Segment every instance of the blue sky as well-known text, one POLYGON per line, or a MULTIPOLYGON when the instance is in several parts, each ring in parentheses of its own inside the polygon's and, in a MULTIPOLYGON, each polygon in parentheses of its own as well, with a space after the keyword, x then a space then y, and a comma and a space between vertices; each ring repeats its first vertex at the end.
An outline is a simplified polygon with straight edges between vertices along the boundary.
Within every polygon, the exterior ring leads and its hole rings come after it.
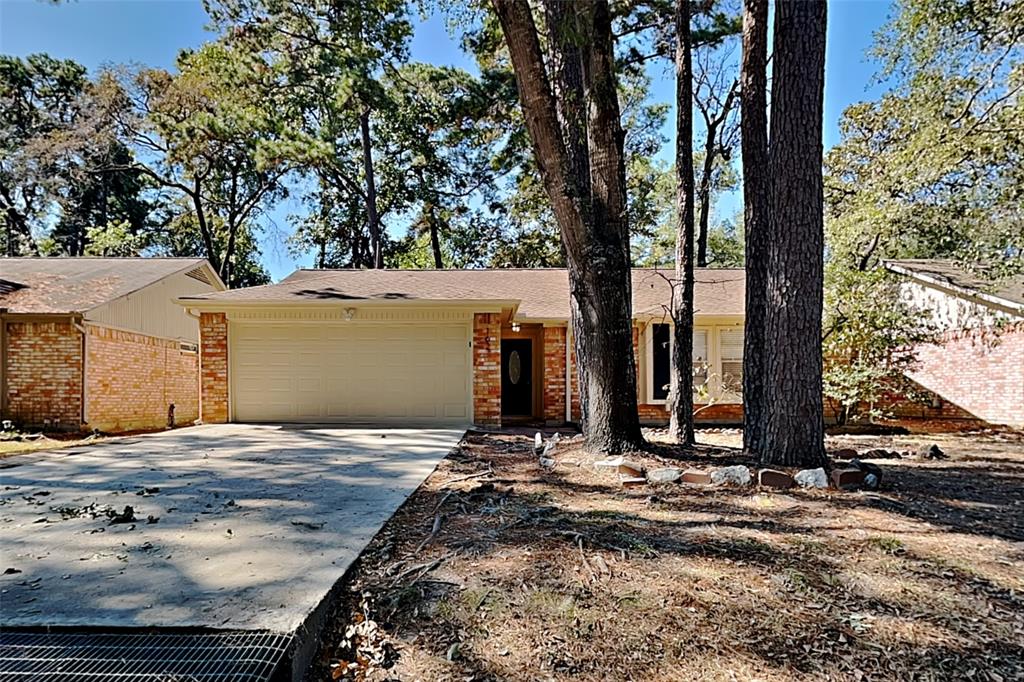
MULTIPOLYGON (((38 0, 0 0, 0 49, 2 53, 21 56, 44 51, 56 57, 74 59, 92 70, 108 63, 137 63, 171 68, 179 49, 197 46, 215 37, 204 29, 207 18, 199 0, 80 0, 56 5, 38 0)), ((826 70, 824 138, 826 149, 838 141, 838 121, 843 110, 852 103, 877 97, 882 88, 872 83, 876 68, 865 55, 875 32, 885 21, 890 9, 890 0, 834 0, 830 1, 826 70)), ((448 35, 442 19, 434 17, 418 23, 411 48, 413 60, 472 68, 471 60, 460 51, 457 41, 448 35)), ((298 207, 287 203, 275 209, 263 240, 264 262, 276 280, 309 260, 293 258, 282 245, 288 227, 284 218, 298 207)), ((662 101, 672 101, 675 84, 668 78, 655 80, 653 96, 662 101)), ((739 207, 738 197, 730 197, 718 209, 728 215, 739 207)), ((666 126, 666 136, 670 138, 674 124, 671 117, 666 126)))

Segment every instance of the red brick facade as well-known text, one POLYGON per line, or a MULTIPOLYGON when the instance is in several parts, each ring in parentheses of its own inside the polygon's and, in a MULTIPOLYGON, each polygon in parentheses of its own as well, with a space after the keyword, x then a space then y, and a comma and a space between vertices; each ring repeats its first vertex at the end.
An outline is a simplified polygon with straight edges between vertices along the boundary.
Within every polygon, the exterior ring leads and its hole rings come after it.
POLYGON ((228 419, 228 329, 226 313, 206 313, 200 314, 200 388, 201 392, 200 407, 201 411, 200 420, 204 423, 226 423, 228 419))
POLYGON ((108 432, 161 428, 167 426, 169 406, 174 405, 175 425, 190 424, 198 418, 198 355, 194 352, 183 351, 176 340, 159 338, 122 330, 89 325, 86 346, 86 405, 85 416, 89 427, 108 432))
POLYGON ((6 322, 6 387, 7 393, 5 417, 22 426, 75 430, 81 428, 82 412, 82 334, 71 321, 57 322, 6 322))
POLYGON ((947 332, 938 344, 925 345, 918 348, 918 367, 909 375, 914 381, 974 416, 990 423, 1024 427, 1024 322, 1000 330, 984 329, 947 332))
POLYGON ((501 425, 501 373, 500 364, 501 316, 497 313, 474 313, 473 336, 473 422, 480 425, 497 426, 501 425))
POLYGON ((543 330, 543 396, 544 400, 543 413, 545 422, 551 424, 563 424, 566 420, 566 327, 545 326, 543 330))

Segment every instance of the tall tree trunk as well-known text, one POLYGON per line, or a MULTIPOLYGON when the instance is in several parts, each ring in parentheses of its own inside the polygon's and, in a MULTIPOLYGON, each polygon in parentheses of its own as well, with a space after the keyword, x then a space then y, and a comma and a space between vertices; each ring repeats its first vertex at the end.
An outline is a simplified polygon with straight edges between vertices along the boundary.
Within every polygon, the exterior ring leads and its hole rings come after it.
POLYGON ((614 453, 642 446, 637 407, 636 374, 632 342, 631 288, 622 132, 615 79, 610 13, 607 0, 545 1, 546 26, 552 51, 550 60, 552 75, 548 75, 531 9, 527 0, 493 0, 511 57, 525 119, 540 172, 560 230, 568 266, 573 327, 580 378, 580 393, 586 449, 614 453))
POLYGON ((214 246, 212 233, 206 217, 204 203, 202 196, 202 187, 200 179, 196 177, 193 183, 193 189, 188 193, 195 211, 197 223, 208 261, 227 286, 231 287, 223 269, 223 262, 214 246))
MULTIPOLYGON (((701 179, 697 195, 699 203, 699 216, 697 232, 696 263, 697 267, 707 267, 708 261, 707 257, 709 224, 711 205, 711 186, 715 163, 718 151, 718 126, 716 120, 708 123, 704 148, 705 153, 701 171, 701 179)), ((724 111, 724 115, 728 116, 728 111, 724 111)))
POLYGON ((695 442, 693 407, 693 374, 692 370, 694 283, 694 186, 692 145, 693 141, 693 115, 692 50, 690 28, 690 0, 677 0, 675 18, 677 40, 675 61, 676 73, 677 138, 676 143, 677 201, 678 223, 677 227, 675 283, 672 289, 672 315, 674 330, 671 355, 670 436, 678 443, 689 445, 695 442))
POLYGON ((823 230, 822 129, 826 20, 826 0, 777 3, 775 19, 770 146, 770 230, 768 284, 768 319, 765 345, 768 369, 767 395, 768 415, 762 461, 779 465, 818 466, 825 462, 822 377, 823 230))
POLYGON ((765 400, 766 372, 765 333, 767 302, 766 284, 768 263, 769 199, 767 108, 767 74, 768 0, 744 0, 741 78, 741 149, 743 173, 746 290, 742 389, 744 412, 743 446, 745 451, 758 456, 762 453, 766 410, 765 400))
POLYGON ((361 140, 366 187, 365 193, 368 227, 370 234, 373 268, 379 269, 384 267, 381 241, 381 231, 377 206, 374 166, 372 156, 372 145, 369 120, 370 110, 367 106, 360 115, 360 122, 361 140))
POLYGON ((426 212, 428 223, 430 237, 431 249, 433 255, 434 265, 435 269, 444 269, 442 254, 439 237, 439 227, 436 214, 436 209, 434 204, 431 200, 426 207, 426 212))

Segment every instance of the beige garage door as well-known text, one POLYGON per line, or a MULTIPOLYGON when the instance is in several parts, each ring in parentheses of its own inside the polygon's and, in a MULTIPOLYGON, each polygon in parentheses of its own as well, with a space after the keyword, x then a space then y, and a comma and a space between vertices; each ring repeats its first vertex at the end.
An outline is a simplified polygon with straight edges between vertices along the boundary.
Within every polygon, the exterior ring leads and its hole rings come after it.
POLYGON ((248 324, 232 322, 229 331, 229 355, 233 417, 235 421, 333 422, 342 423, 468 423, 471 417, 470 325, 466 323, 406 324, 365 323, 248 324))

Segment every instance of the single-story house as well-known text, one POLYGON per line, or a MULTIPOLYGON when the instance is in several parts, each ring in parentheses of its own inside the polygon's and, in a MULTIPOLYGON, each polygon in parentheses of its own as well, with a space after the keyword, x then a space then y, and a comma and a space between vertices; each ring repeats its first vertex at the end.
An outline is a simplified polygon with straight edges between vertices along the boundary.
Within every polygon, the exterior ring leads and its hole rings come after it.
POLYGON ((204 258, 1 258, 0 263, 0 417, 23 427, 77 430, 121 431, 165 427, 171 418, 178 424, 193 422, 199 417, 198 321, 174 302, 178 297, 223 291, 225 286, 204 258))
POLYGON ((993 283, 948 260, 907 259, 886 261, 885 268, 902 276, 901 291, 908 303, 928 312, 940 333, 936 343, 924 344, 917 349, 918 364, 908 376, 916 383, 976 418, 994 424, 1024 427, 1024 275, 998 279, 993 283))
MULTIPOLYGON (((519 422, 558 424, 579 421, 579 404, 572 336, 568 277, 565 269, 495 269, 487 270, 299 270, 277 284, 242 289, 181 295, 177 302, 200 318, 201 416, 203 422, 471 423, 494 426, 519 422)), ((695 405, 708 406, 697 415, 701 422, 739 424, 742 420, 741 393, 744 302, 743 269, 701 269, 696 272, 694 355, 696 379, 695 405)), ((665 422, 671 327, 667 319, 672 272, 637 268, 632 274, 634 351, 638 368, 640 417, 646 423, 665 422)))

